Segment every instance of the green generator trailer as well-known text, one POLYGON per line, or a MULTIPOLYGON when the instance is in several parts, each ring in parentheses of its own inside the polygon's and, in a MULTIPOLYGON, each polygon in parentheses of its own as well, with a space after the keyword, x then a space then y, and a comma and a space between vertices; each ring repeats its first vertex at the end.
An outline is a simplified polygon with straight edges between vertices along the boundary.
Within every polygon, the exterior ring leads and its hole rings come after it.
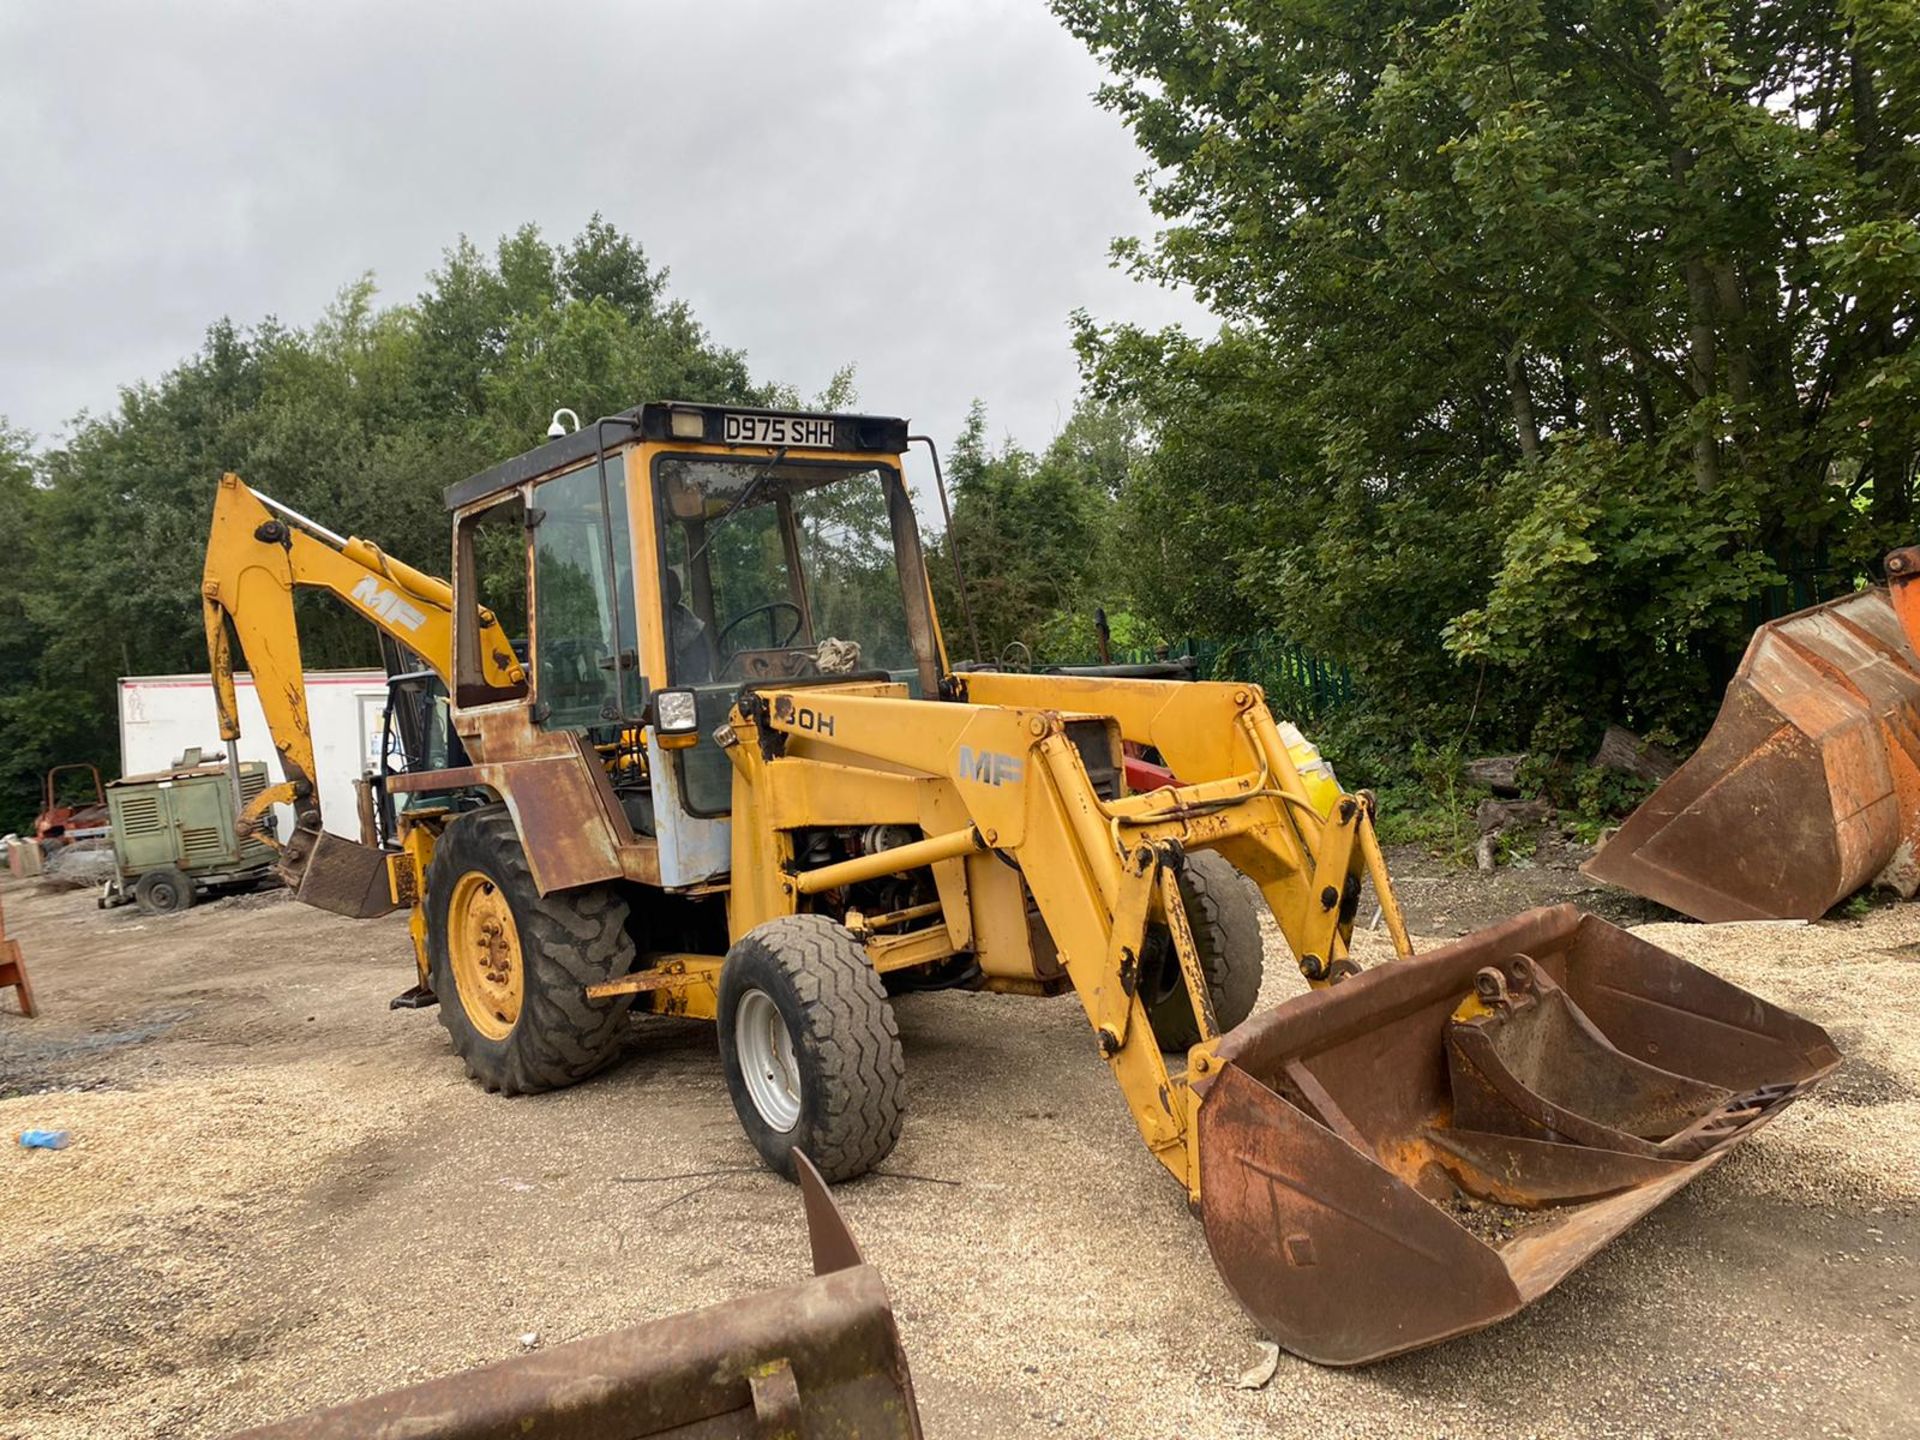
POLYGON ((236 805, 232 773, 225 763, 203 763, 200 750, 191 750, 170 770, 120 778, 106 787, 116 871, 100 900, 102 908, 133 902, 150 915, 186 910, 200 897, 223 890, 250 887, 270 877, 274 850, 257 838, 241 839, 237 833, 237 811, 268 786, 266 764, 249 760, 239 765, 239 801, 236 805))

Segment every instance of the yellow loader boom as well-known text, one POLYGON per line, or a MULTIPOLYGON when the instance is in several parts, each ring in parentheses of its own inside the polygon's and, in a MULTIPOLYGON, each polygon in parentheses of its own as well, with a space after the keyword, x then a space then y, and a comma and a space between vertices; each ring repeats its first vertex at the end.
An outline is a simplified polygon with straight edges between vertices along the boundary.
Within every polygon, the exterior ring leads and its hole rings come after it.
MULTIPOLYGON (((1194 854, 1214 851, 1260 886, 1305 977, 1317 986, 1358 972, 1347 954, 1362 881, 1370 878, 1400 955, 1412 954, 1372 826, 1370 797, 1342 795, 1325 815, 1315 808, 1257 688, 1243 685, 971 673, 958 678, 955 702, 933 706, 908 698, 905 686, 862 695, 842 689, 762 690, 737 710, 724 745, 736 768, 733 928, 737 936, 888 868, 979 855, 966 882, 985 881, 1009 859, 1038 907, 1065 972, 1150 1149, 1198 1199, 1202 1181, 1192 1133, 1192 1081, 1207 1073, 1222 1030, 1178 879, 1194 854), (862 815, 930 832, 925 842, 817 868, 796 869, 791 824, 817 825, 818 797, 835 787, 868 789, 862 815), (1170 1072, 1140 987, 1150 923, 1165 925, 1192 1010, 1195 1043, 1184 1067, 1170 1072), (1117 754, 1123 738, 1154 744, 1186 783, 1174 789, 1102 799, 1089 775, 1086 752, 1117 754), (925 777, 911 786, 889 785, 880 764, 925 777), (856 779, 855 763, 877 768, 856 779)), ((874 962, 884 971, 894 955, 981 948, 971 929, 989 921, 962 883, 928 933, 887 938, 874 962)))

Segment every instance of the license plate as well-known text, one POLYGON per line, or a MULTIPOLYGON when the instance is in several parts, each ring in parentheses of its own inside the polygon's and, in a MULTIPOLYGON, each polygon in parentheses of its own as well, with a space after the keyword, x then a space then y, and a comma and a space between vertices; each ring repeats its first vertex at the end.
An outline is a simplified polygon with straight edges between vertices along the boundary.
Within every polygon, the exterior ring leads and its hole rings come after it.
POLYGON ((723 436, 725 443, 817 448, 832 448, 835 440, 833 420, 824 418, 772 416, 727 413, 724 417, 723 436))

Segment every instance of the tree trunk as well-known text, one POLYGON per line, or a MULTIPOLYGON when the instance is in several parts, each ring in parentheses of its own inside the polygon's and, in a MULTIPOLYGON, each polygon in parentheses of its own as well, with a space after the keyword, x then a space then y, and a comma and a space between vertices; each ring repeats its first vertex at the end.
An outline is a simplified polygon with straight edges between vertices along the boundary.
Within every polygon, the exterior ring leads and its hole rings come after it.
POLYGON ((1535 462, 1541 457, 1542 443, 1527 378, 1517 344, 1506 353, 1505 366, 1511 403, 1523 458, 1528 462, 1535 462))
POLYGON ((1712 265, 1713 281, 1720 312, 1728 323, 1730 333, 1727 353, 1729 397, 1737 405, 1744 405, 1752 396, 1752 354, 1747 333, 1747 308, 1743 288, 1734 267, 1723 260, 1712 265))
POLYGON ((1602 437, 1612 438, 1614 432, 1610 397, 1607 390, 1603 356, 1597 338, 1592 338, 1588 341, 1582 372, 1584 388, 1583 404, 1585 425, 1590 431, 1602 437))
MULTIPOLYGON (((1705 401, 1714 394, 1717 367, 1716 338, 1712 323, 1714 298, 1707 263, 1701 258, 1689 258, 1684 266, 1689 305, 1688 354, 1688 376, 1696 398, 1705 401)), ((1704 494, 1717 486, 1719 475, 1718 445, 1711 414, 1700 415, 1696 406, 1693 452, 1696 487, 1704 494)))
MULTIPOLYGON (((1688 301, 1688 340, 1687 379, 1696 401, 1704 401, 1715 393, 1717 369, 1716 339, 1713 327, 1715 297, 1710 273, 1704 254, 1688 255, 1682 266, 1688 301)), ((1695 405, 1693 459, 1696 487, 1704 493, 1716 488, 1720 476, 1714 418, 1705 406, 1695 405)), ((1670 153, 1670 175, 1677 184, 1685 186, 1693 163, 1693 154, 1683 147, 1670 153)))

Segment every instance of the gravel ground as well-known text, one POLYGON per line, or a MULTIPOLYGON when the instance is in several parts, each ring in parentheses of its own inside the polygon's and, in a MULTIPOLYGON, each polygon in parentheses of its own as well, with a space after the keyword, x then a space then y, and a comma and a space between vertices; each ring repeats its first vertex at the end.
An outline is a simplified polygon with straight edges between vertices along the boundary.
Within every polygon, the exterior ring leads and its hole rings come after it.
MULTIPOLYGON (((0 1132, 64 1126, 76 1137, 65 1152, 0 1151, 0 1438, 212 1434, 510 1355, 528 1330, 556 1343, 804 1277, 808 1268, 798 1193, 758 1167, 732 1116, 706 1026, 645 1021, 623 1066, 576 1090, 518 1101, 486 1096, 464 1080, 433 1014, 384 1008, 412 978, 402 921, 346 922, 271 896, 205 906, 166 921, 94 910, 87 895, 5 887, 7 927, 23 941, 44 1011, 37 1022, 0 1012, 0 1132)), ((1360 1371, 1324 1371, 1285 1356, 1263 1390, 1234 1388, 1261 1340, 1213 1272, 1197 1222, 1136 1135, 1074 1003, 938 993, 899 1001, 913 1106, 902 1142, 883 1172, 837 1191, 855 1231, 888 1280, 931 1440, 1045 1437, 1677 1435, 1887 1436, 1920 1434, 1920 1372, 1913 1349, 1920 1256, 1920 906, 1895 906, 1818 927, 1649 925, 1648 937, 1830 1027, 1849 1058, 1830 1084, 1649 1217, 1520 1318, 1469 1339, 1360 1371)), ((1513 898, 1553 899, 1582 887, 1568 872, 1458 874, 1400 856, 1417 930, 1443 939, 1513 898)), ((1294 992, 1300 982, 1273 963, 1263 1002, 1294 992)))

